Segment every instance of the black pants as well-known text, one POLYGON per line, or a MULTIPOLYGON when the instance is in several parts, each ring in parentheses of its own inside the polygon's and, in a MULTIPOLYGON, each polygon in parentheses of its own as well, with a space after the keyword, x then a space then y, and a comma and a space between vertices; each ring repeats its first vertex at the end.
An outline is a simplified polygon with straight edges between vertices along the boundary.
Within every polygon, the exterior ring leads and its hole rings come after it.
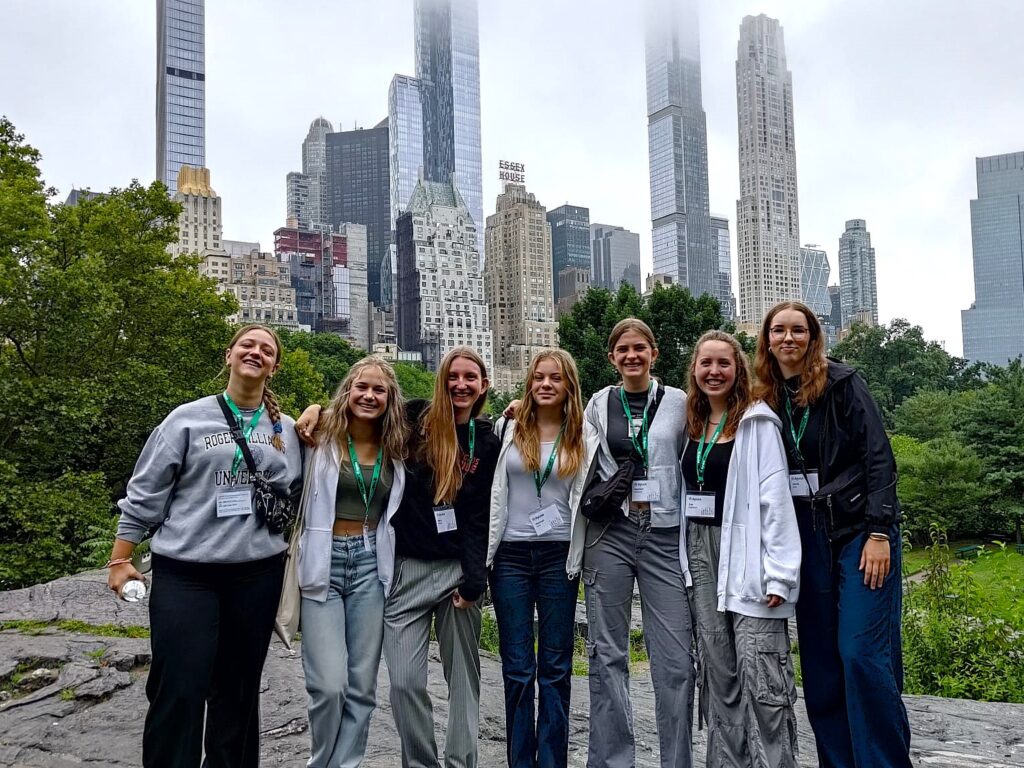
POLYGON ((150 705, 146 718, 143 740, 143 765, 147 768, 197 768, 205 745, 204 768, 255 768, 259 763, 259 687, 282 585, 284 560, 282 556, 238 564, 193 564, 154 555, 150 608, 152 664, 146 688, 150 705))

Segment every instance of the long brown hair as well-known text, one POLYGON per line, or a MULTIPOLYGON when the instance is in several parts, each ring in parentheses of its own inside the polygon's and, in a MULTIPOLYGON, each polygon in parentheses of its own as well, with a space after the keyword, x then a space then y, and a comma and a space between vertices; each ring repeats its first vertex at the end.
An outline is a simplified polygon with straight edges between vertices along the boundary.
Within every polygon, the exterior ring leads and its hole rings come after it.
POLYGON ((779 394, 786 380, 770 347, 770 333, 774 318, 781 311, 794 310, 804 314, 809 333, 808 347, 803 362, 800 387, 793 400, 799 407, 806 407, 822 397, 827 384, 827 364, 825 340, 819 320, 808 306, 798 301, 785 301, 774 306, 765 316, 758 339, 755 361, 755 373, 757 382, 754 391, 755 398, 765 401, 773 409, 778 410, 781 404, 779 394))
MULTIPOLYGON (((420 446, 420 456, 430 467, 433 473, 435 488, 434 504, 453 501, 463 482, 463 476, 459 466, 460 449, 455 428, 454 408, 448 388, 448 378, 452 362, 458 358, 466 358, 478 366, 482 381, 487 379, 486 367, 483 360, 477 352, 468 346, 457 346, 448 352, 442 360, 436 376, 432 399, 420 417, 419 428, 422 438, 420 446)), ((486 398, 486 389, 473 405, 470 418, 476 418, 483 408, 486 398)))
POLYGON ((714 341, 727 343, 732 349, 735 362, 735 381, 727 399, 727 419, 722 434, 727 438, 734 437, 743 414, 754 399, 751 394, 752 384, 749 361, 740 344, 731 334, 718 330, 710 330, 702 335, 695 344, 691 358, 688 375, 688 388, 686 410, 687 427, 690 438, 699 439, 704 432, 711 413, 710 401, 705 393, 699 388, 696 378, 696 366, 701 347, 705 342, 714 341))
MULTIPOLYGON (((285 452, 285 445, 282 437, 281 410, 276 396, 268 387, 265 380, 263 390, 262 401, 273 425, 274 434, 270 443, 280 452, 285 452)), ((279 337, 272 327, 260 324, 250 324, 240 327, 232 337, 225 351, 230 351, 240 339, 250 332, 257 330, 265 332, 272 337, 276 350, 275 363, 280 364, 283 348, 279 337)))
POLYGON ((583 423, 583 407, 578 370, 572 355, 562 349, 544 349, 534 355, 528 368, 524 396, 515 416, 516 426, 513 440, 527 470, 537 472, 540 468, 540 435, 537 420, 537 404, 533 396, 532 383, 539 363, 550 358, 558 365, 566 390, 566 399, 563 405, 563 430, 559 445, 559 477, 569 477, 575 475, 582 465, 584 452, 583 423))
POLYGON ((348 461, 347 437, 350 414, 349 404, 352 387, 359 375, 367 370, 377 368, 385 380, 387 391, 387 405, 377 424, 384 461, 404 459, 409 430, 404 414, 404 401, 393 367, 386 361, 377 355, 369 355, 353 364, 341 382, 325 414, 322 427, 316 432, 318 446, 333 441, 337 447, 340 465, 348 461))

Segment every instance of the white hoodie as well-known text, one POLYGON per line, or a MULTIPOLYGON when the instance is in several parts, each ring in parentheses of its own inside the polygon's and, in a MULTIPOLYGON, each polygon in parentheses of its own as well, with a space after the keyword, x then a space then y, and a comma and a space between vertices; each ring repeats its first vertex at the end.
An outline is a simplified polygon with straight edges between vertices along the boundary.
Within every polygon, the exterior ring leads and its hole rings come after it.
MULTIPOLYGON (((331 441, 314 449, 308 461, 314 462, 310 484, 304 495, 304 520, 299 542, 298 583, 303 597, 320 602, 327 600, 330 583, 330 572, 338 477, 340 469, 338 453, 335 443, 331 441)), ((395 460, 393 464, 393 476, 387 508, 383 512, 376 529, 376 554, 378 575, 386 597, 390 592, 393 579, 395 555, 395 537, 392 520, 402 500, 405 482, 405 463, 395 460)))
MULTIPOLYGON (((572 485, 568 505, 571 512, 570 533, 570 548, 566 565, 567 577, 574 578, 581 571, 587 522, 580 512, 583 493, 592 478, 597 466, 596 458, 599 446, 598 432, 590 424, 584 424, 585 449, 583 461, 572 485)), ((488 568, 492 567, 497 550, 501 542, 508 519, 507 456, 514 439, 515 421, 509 420, 504 433, 491 490, 489 536, 486 563, 488 568)), ((502 419, 495 426, 495 434, 502 435, 502 419)))
MULTIPOLYGON (((778 416, 762 401, 749 406, 740 421, 729 465, 724 498, 718 582, 718 610, 762 618, 791 618, 794 614, 799 592, 799 578, 801 563, 801 542, 789 487, 788 466, 778 416), (767 594, 778 595, 787 601, 775 608, 768 608, 767 594)), ((680 553, 688 585, 690 580, 686 556, 686 524, 680 527, 680 553)), ((685 509, 685 482, 682 491, 682 508, 685 509)))

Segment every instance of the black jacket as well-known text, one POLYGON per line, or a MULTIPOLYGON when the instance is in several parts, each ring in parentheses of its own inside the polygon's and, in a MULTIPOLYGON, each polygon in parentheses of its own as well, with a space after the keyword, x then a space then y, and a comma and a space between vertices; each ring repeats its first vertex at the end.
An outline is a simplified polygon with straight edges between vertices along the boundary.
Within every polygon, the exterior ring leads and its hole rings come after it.
MULTIPOLYGON (((396 555, 430 561, 452 559, 460 560, 463 576, 458 588, 461 596, 468 600, 478 600, 486 588, 487 570, 485 565, 489 528, 490 489, 501 444, 489 420, 476 418, 475 461, 467 470, 453 504, 457 526, 455 531, 438 534, 433 510, 434 482, 433 473, 429 466, 416 458, 421 439, 418 431, 419 419, 428 401, 414 400, 407 403, 406 414, 413 431, 410 443, 410 455, 406 462, 406 485, 401 504, 393 519, 396 538, 396 555)), ((456 431, 462 450, 468 453, 468 426, 459 424, 456 431)))
MULTIPOLYGON (((824 486, 843 471, 857 464, 864 465, 868 492, 864 530, 889 534, 891 526, 899 522, 899 506, 896 494, 896 466, 890 443, 877 405, 866 384, 854 368, 829 358, 826 389, 819 404, 824 408, 818 443, 819 484, 824 486)), ((793 440, 787 429, 782 431, 790 455, 794 452, 793 440)))

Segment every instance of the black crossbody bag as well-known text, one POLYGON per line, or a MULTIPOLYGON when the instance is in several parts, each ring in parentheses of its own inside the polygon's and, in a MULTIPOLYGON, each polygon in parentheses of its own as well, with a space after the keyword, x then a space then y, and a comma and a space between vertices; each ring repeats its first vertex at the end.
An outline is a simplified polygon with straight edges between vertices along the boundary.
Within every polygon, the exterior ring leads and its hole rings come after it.
POLYGON ((262 475, 258 474, 255 462, 247 442, 244 437, 241 427, 226 402, 224 396, 219 394, 217 400, 226 419, 234 440, 241 450, 245 462, 250 474, 250 481, 253 487, 253 511, 260 526, 266 526, 272 534, 286 534, 294 523, 296 513, 295 504, 289 495, 279 493, 262 475))

